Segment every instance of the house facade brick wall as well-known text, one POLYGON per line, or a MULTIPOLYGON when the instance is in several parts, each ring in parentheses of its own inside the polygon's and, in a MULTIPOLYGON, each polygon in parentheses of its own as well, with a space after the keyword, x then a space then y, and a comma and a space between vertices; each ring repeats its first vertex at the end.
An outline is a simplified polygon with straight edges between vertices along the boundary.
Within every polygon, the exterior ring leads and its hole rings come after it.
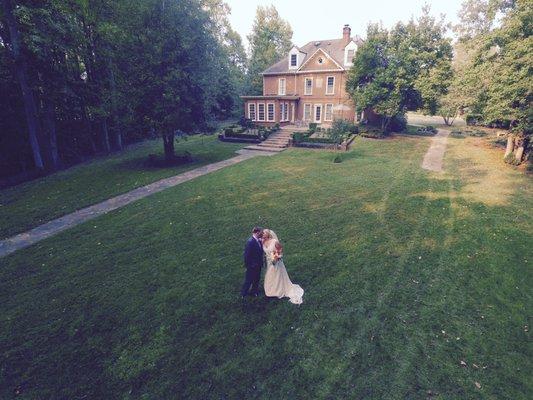
POLYGON ((354 55, 358 44, 349 37, 350 27, 344 26, 342 39, 337 39, 325 41, 310 42, 301 48, 293 48, 292 52, 297 53, 300 58, 298 67, 290 66, 291 60, 289 53, 286 57, 263 72, 263 96, 243 96, 245 116, 260 124, 273 124, 308 123, 315 122, 326 126, 331 124, 334 119, 344 119, 356 122, 356 114, 355 105, 345 89, 347 72, 351 65, 351 59, 347 61, 346 55, 354 55), (346 53, 352 48, 352 53, 346 53))

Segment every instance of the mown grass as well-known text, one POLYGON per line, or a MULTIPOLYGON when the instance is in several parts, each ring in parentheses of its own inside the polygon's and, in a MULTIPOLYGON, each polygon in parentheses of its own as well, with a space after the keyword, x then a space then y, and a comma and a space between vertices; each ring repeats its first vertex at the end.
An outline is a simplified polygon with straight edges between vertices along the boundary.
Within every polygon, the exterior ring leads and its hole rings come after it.
POLYGON ((0 191, 0 239, 22 232, 58 217, 160 179, 181 173, 200 166, 232 157, 242 145, 222 143, 218 141, 215 135, 211 136, 192 136, 176 145, 176 153, 188 151, 194 154, 195 162, 180 166, 165 168, 151 168, 144 165, 149 154, 161 154, 163 145, 160 140, 148 141, 135 145, 130 149, 115 155, 99 159, 35 180, 0 191))
POLYGON ((332 163, 333 153, 295 149, 273 157, 255 158, 147 198, 0 260, 0 353, 0 398, 194 399, 527 399, 533 389, 530 378, 531 278, 531 180, 513 169, 505 169, 487 148, 475 148, 471 139, 451 141, 445 164, 449 171, 444 175, 428 173, 419 167, 431 139, 400 137, 384 141, 357 139, 341 163, 332 163), (303 306, 295 306, 284 300, 251 299, 242 304, 237 295, 243 274, 241 255, 243 243, 255 223, 275 229, 284 244, 289 276, 306 290, 303 306))

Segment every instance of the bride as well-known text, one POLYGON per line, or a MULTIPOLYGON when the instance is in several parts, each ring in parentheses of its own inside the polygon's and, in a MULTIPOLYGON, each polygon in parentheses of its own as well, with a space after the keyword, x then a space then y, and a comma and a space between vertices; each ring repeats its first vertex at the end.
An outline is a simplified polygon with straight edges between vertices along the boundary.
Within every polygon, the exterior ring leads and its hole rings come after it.
POLYGON ((289 297, 289 301, 294 304, 301 304, 304 291, 300 286, 292 283, 286 270, 283 260, 283 249, 275 233, 271 230, 265 229, 262 236, 263 249, 266 255, 267 267, 264 282, 265 295, 269 297, 279 297, 277 298, 289 297))

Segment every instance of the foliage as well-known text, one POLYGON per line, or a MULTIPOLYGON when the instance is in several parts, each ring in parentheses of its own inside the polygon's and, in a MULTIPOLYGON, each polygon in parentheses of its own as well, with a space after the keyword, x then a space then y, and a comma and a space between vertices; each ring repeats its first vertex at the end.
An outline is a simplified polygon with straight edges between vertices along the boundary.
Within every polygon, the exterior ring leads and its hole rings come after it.
POLYGON ((247 37, 250 45, 250 60, 247 75, 247 93, 253 95, 258 95, 263 93, 263 80, 260 74, 270 66, 282 58, 286 56, 292 46, 292 38, 293 32, 288 22, 282 19, 273 5, 268 6, 258 6, 252 29, 252 33, 247 37))
POLYGON ((371 109, 382 117, 381 130, 390 132, 390 124, 393 116, 403 116, 408 109, 424 108, 434 112, 437 107, 437 99, 441 93, 445 91, 450 74, 450 65, 452 50, 449 39, 445 37, 446 27, 442 21, 437 21, 429 15, 429 8, 425 7, 422 16, 417 20, 411 20, 408 24, 398 23, 389 31, 379 25, 373 24, 369 25, 365 42, 360 46, 355 56, 349 73, 346 87, 360 112, 366 109, 371 109))
POLYGON ((437 133, 437 129, 435 127, 431 125, 423 126, 418 126, 408 125, 404 131, 402 132, 410 135, 425 136, 433 136, 437 133))
POLYGON ((358 134, 358 126, 352 122, 348 120, 342 119, 335 119, 332 124, 329 130, 330 135, 334 134, 338 136, 349 134, 358 134))
POLYGON ((460 23, 468 28, 459 32, 463 33, 460 38, 462 46, 468 49, 465 65, 461 74, 461 81, 465 92, 469 94, 467 105, 470 116, 467 117, 467 123, 509 128, 512 134, 518 138, 514 151, 519 163, 526 155, 533 129, 533 118, 531 113, 533 96, 533 74, 532 70, 533 60, 533 43, 531 22, 533 18, 533 3, 529 0, 505 1, 469 0, 463 5, 467 12, 460 23))
POLYGON ((228 21, 229 8, 222 0, 193 0, 171 1, 149 0, 119 1, 64 1, 52 0, 36 1, 4 0, 0 17, 0 44, 0 106, 4 112, 0 121, 3 142, 0 147, 1 175, 11 175, 40 168, 34 159, 41 157, 47 171, 78 163, 99 154, 122 149, 123 145, 149 137, 163 136, 170 149, 174 142, 172 136, 176 129, 192 132, 214 125, 212 120, 231 116, 240 106, 238 96, 242 91, 246 58, 240 37, 231 28, 228 21), (31 112, 31 101, 26 101, 21 91, 21 79, 26 81, 37 108, 36 114, 31 112), (15 39, 10 32, 18 32, 22 51, 17 58, 14 51, 15 39), (36 146, 31 146, 30 126, 27 117, 34 123, 37 136, 36 146))

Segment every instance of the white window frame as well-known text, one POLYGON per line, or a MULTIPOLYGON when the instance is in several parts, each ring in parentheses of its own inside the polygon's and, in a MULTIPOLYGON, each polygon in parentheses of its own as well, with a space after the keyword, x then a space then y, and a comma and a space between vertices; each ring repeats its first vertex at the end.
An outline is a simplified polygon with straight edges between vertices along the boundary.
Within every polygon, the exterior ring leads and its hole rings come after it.
POLYGON ((303 118, 304 121, 308 121, 311 122, 311 120, 313 108, 311 103, 304 103, 304 107, 303 118))
POLYGON ((280 122, 284 122, 289 121, 289 103, 287 102, 281 102, 280 104, 279 102, 280 108, 280 116, 279 120, 280 122))
POLYGON ((293 68, 297 68, 298 64, 298 54, 296 53, 292 53, 291 55, 290 53, 290 58, 289 63, 290 61, 290 67, 293 68), (293 56, 295 57, 295 61, 296 61, 295 65, 293 65, 293 56))
POLYGON ((326 79, 326 87, 325 94, 328 95, 334 95, 335 93, 335 76, 327 76, 326 79), (327 89, 329 89, 329 86, 328 82, 331 77, 333 79, 333 83, 331 87, 331 92, 327 89))
POLYGON ((311 77, 305 77, 304 80, 304 95, 312 95, 313 93, 313 78, 311 77), (311 82, 310 91, 308 94, 307 89, 307 82, 309 81, 311 82))
POLYGON ((248 119, 255 121, 257 120, 257 110, 256 103, 252 102, 248 103, 248 119), (253 105, 253 118, 252 115, 252 111, 251 109, 253 105))
POLYGON ((279 78, 278 83, 278 95, 285 95, 286 93, 286 79, 284 78, 279 78), (282 84, 283 81, 283 86, 282 84))
POLYGON ((264 122, 266 117, 266 108, 265 103, 257 103, 257 121, 264 122), (263 108, 263 117, 261 120, 260 115, 260 111, 261 105, 263 108))
POLYGON ((273 102, 268 102, 266 108, 266 114, 267 122, 275 122, 276 118, 275 117, 276 110, 275 103, 273 102), (272 120, 270 117, 270 113, 269 106, 272 106, 272 120))
POLYGON ((324 121, 333 121, 333 104, 331 103, 326 103, 324 109, 324 121), (328 108, 330 108, 329 114, 330 114, 328 119, 328 108))
POLYGON ((323 112, 323 108, 322 104, 314 104, 313 111, 313 122, 316 123, 320 123, 322 122, 323 112), (317 120, 316 116, 317 110, 319 107, 320 109, 320 119, 317 120))

